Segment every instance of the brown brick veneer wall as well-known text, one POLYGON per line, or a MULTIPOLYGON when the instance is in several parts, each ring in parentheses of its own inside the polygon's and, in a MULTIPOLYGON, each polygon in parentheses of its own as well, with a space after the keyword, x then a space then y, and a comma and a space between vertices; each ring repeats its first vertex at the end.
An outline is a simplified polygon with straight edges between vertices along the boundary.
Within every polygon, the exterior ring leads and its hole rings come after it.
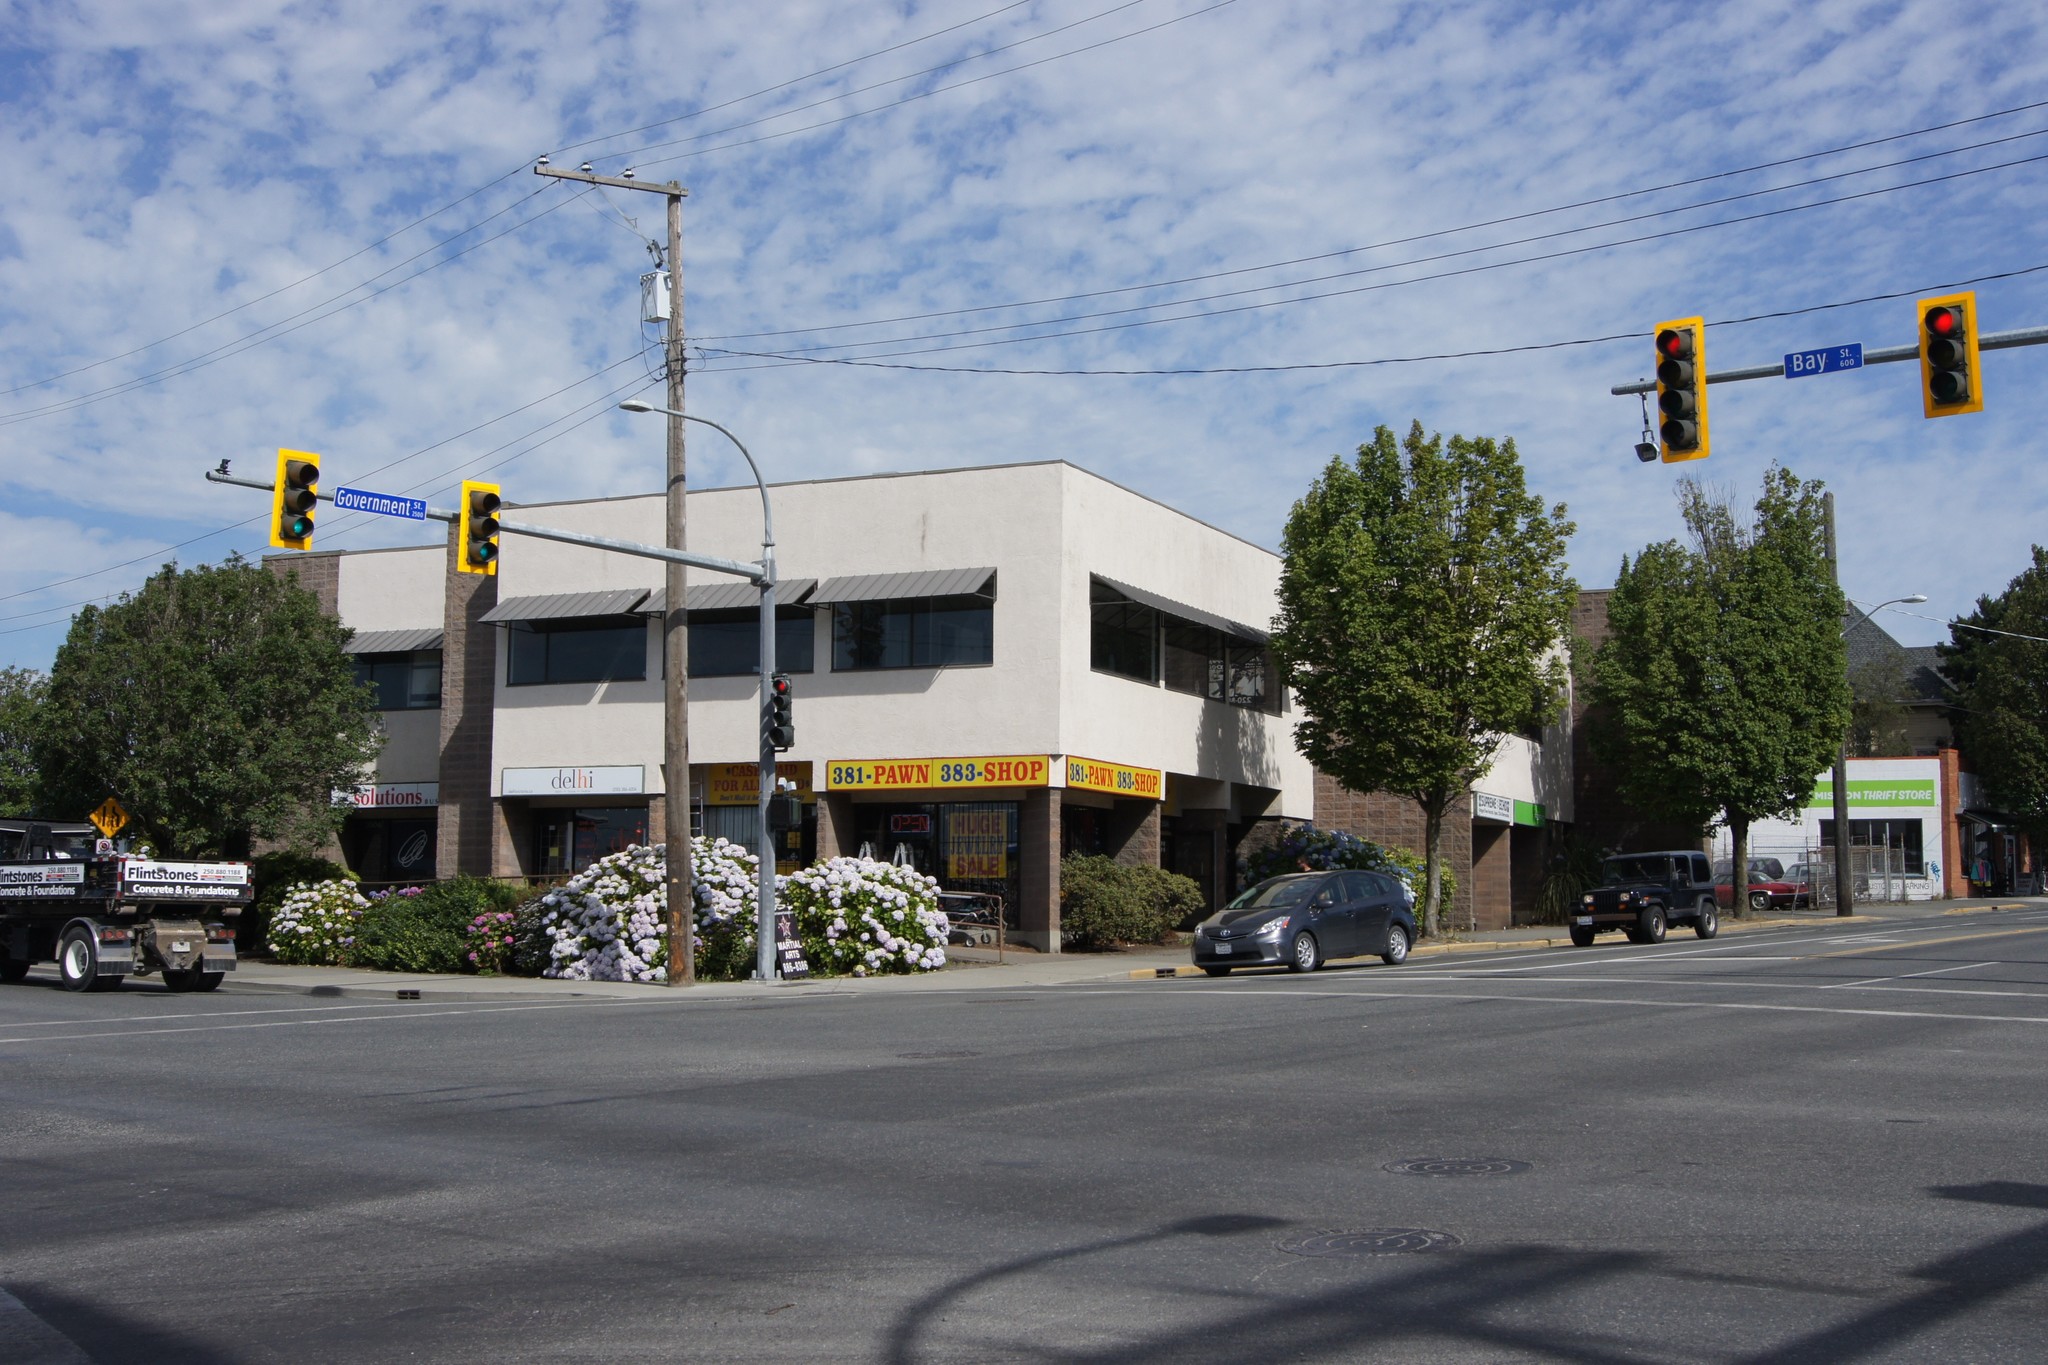
POLYGON ((265 556, 262 561, 265 568, 282 578, 295 579, 299 585, 315 594, 324 613, 338 618, 338 588, 340 552, 308 552, 265 556))
MULTIPOLYGON (((1409 798, 1385 792, 1357 793, 1319 770, 1314 777, 1314 822, 1321 827, 1344 831, 1379 844, 1404 848, 1420 856, 1426 849, 1426 819, 1419 805, 1409 798)), ((1444 817, 1441 854, 1458 881, 1458 891, 1445 905, 1446 924, 1462 927, 1470 921, 1472 874, 1472 826, 1468 797, 1462 797, 1444 817)), ((1509 903, 1503 891, 1501 906, 1509 903)))

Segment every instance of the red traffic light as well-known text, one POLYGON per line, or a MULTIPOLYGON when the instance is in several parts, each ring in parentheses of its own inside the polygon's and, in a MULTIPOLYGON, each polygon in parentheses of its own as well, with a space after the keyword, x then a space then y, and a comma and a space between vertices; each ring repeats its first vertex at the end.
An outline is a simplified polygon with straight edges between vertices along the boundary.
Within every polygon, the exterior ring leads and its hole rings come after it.
POLYGON ((1667 329, 1659 333, 1656 343, 1661 354, 1678 359, 1685 359, 1693 353, 1693 339, 1690 330, 1667 329))
POLYGON ((793 690, 792 681, 787 675, 777 674, 771 677, 771 685, 774 695, 779 698, 790 696, 793 690))
POLYGON ((1960 328, 1961 320, 1954 309, 1943 306, 1938 306, 1928 310, 1924 319, 1926 328, 1930 334, 1939 337, 1948 337, 1954 335, 1960 328))

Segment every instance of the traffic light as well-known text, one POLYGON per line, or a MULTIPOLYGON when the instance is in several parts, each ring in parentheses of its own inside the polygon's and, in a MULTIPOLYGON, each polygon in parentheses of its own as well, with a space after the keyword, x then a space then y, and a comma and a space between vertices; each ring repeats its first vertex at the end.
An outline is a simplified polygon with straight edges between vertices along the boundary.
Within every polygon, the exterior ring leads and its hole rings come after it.
POLYGON ((1929 418, 1980 412, 1983 406, 1974 291, 1920 300, 1918 307, 1920 321, 1919 349, 1924 415, 1929 418))
POLYGON ((768 809, 770 830, 776 833, 783 833, 801 828, 804 820, 800 793, 793 790, 780 790, 771 795, 768 809))
POLYGON ((794 747, 793 700, 793 684, 788 674, 776 673, 770 679, 770 700, 768 722, 768 736, 771 747, 778 751, 786 751, 794 747))
POLYGON ((459 539, 457 568, 459 572, 494 576, 497 571, 500 527, 496 514, 501 504, 500 485, 466 480, 461 486, 461 501, 457 522, 459 539))
POLYGON ((313 513, 318 501, 317 488, 320 474, 318 454, 280 448, 273 488, 273 515, 269 541, 273 547, 306 550, 311 548, 314 530, 313 513))
POLYGON ((1702 316, 1659 323, 1656 330, 1657 366, 1662 461, 1669 463, 1706 458, 1710 454, 1703 339, 1704 323, 1702 316))

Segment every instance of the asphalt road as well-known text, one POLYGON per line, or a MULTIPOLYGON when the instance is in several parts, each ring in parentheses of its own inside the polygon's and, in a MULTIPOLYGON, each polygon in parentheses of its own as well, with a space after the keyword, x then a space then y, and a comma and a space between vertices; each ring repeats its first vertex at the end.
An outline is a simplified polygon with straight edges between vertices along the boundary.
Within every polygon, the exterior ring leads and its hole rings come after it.
POLYGON ((2004 1361, 2042 1358, 2048 1311, 2048 909, 1627 944, 1277 975, 924 994, 803 986, 749 1000, 550 1004, 320 1002, 283 996, 70 995, 34 984, 0 989, 0 1358, 12 1361, 1181 1361, 1185 1360, 2004 1361), (1421 1158, 1477 1174, 1416 1174, 1389 1168, 1421 1158))

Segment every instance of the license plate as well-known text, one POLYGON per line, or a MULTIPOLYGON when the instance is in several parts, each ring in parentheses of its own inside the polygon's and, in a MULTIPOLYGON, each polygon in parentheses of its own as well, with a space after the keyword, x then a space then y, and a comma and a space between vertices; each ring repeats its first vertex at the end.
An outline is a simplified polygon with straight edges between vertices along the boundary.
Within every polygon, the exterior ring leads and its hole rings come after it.
POLYGON ((1591 925, 1593 921, 1592 917, 1588 916, 1582 916, 1577 918, 1576 923, 1583 926, 1591 925))
POLYGON ((1233 949, 1233 945, 1226 943, 1218 943, 1214 945, 1214 949, 1217 955, 1230 955, 1233 949))

